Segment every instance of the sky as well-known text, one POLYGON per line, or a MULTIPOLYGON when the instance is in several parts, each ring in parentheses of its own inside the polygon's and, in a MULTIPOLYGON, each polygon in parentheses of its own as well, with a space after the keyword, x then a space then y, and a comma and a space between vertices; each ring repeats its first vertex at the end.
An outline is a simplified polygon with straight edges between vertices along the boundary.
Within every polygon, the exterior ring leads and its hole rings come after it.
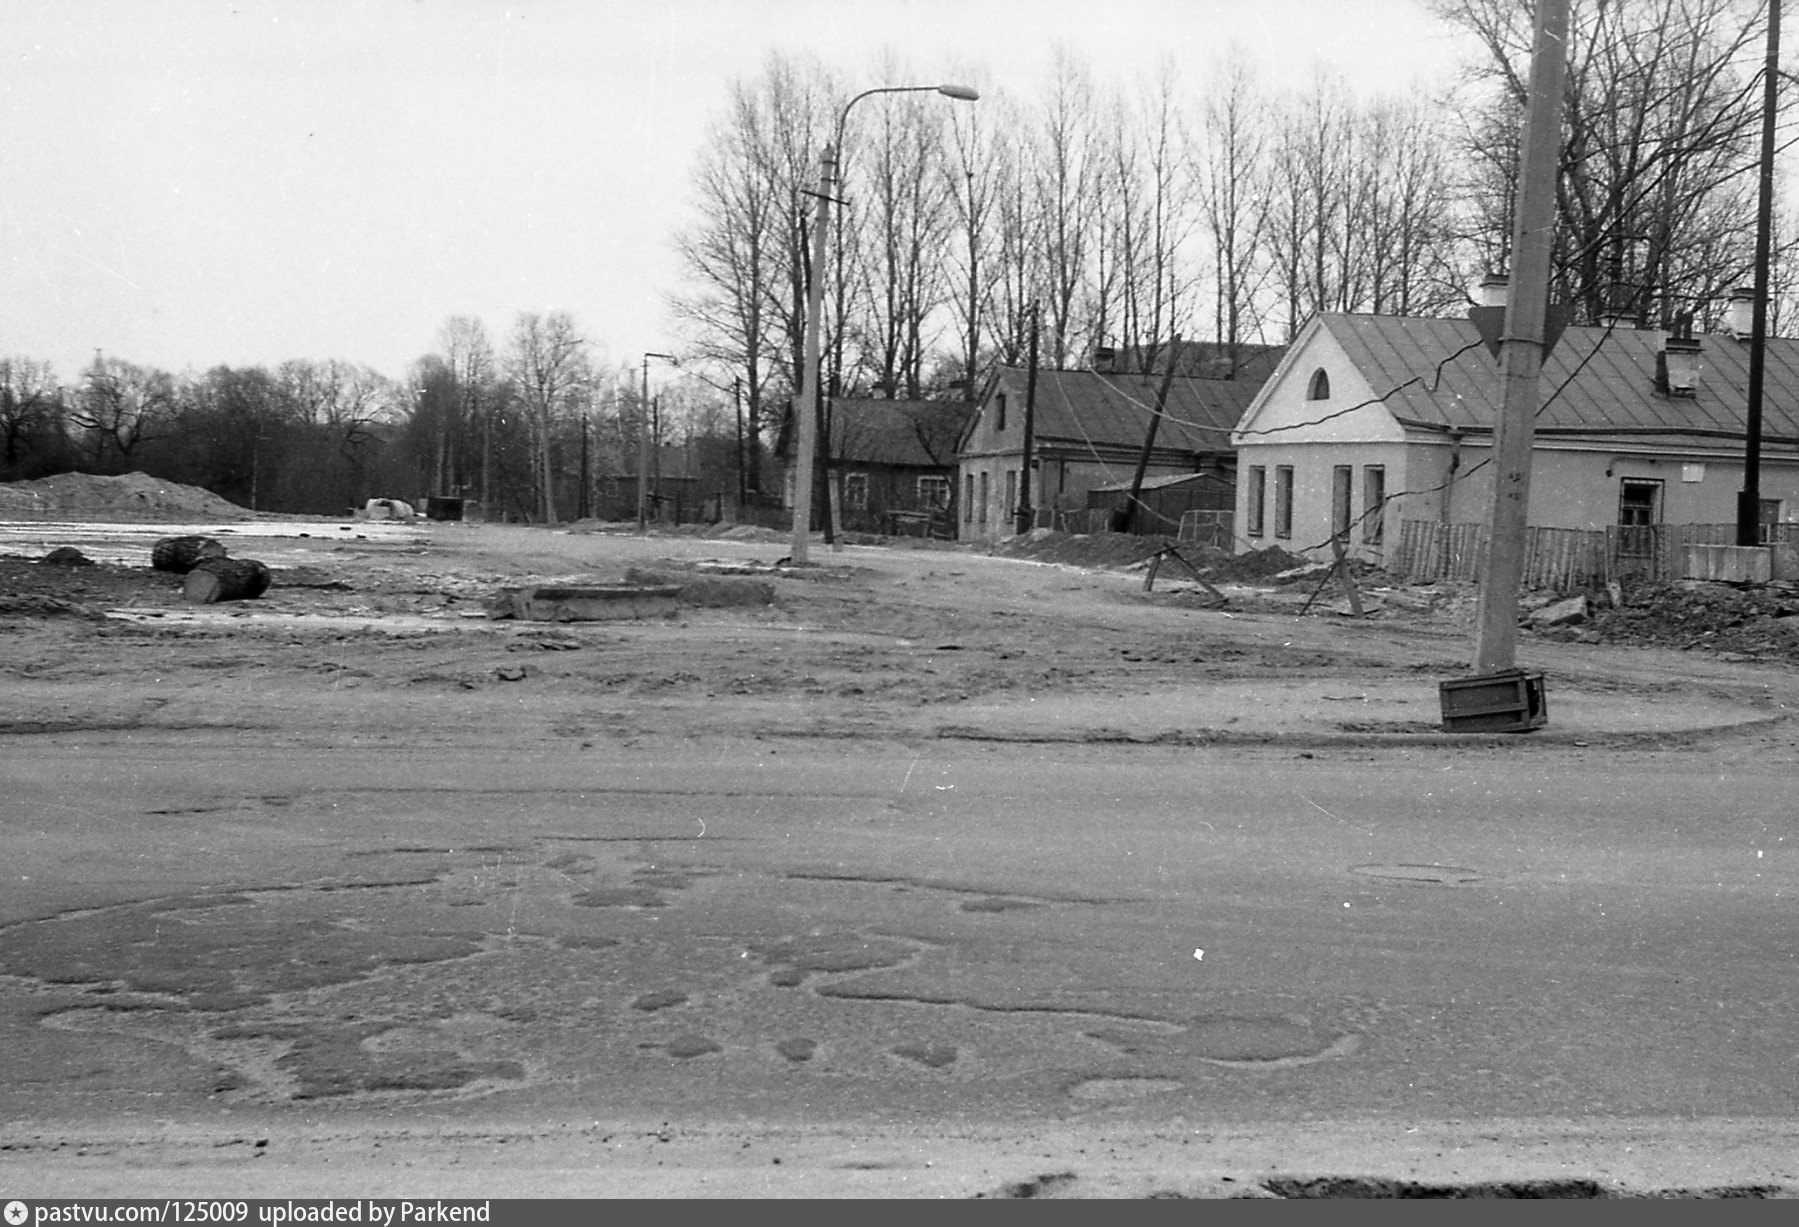
POLYGON ((1193 89, 1226 48, 1239 43, 1268 82, 1303 87, 1322 68, 1360 92, 1436 87, 1450 80, 1462 49, 1416 0, 519 0, 0 0, 0 259, 0 356, 45 360, 71 381, 96 353, 175 371, 341 358, 402 379, 454 314, 480 318, 498 345, 520 312, 570 311, 603 361, 634 365, 645 351, 679 351, 665 299, 682 287, 673 234, 690 219, 690 177, 732 81, 755 79, 773 52, 813 55, 866 88, 879 58, 889 53, 929 85, 955 67, 1024 99, 1043 86, 1056 46, 1076 51, 1101 87, 1148 77, 1167 54, 1193 89))

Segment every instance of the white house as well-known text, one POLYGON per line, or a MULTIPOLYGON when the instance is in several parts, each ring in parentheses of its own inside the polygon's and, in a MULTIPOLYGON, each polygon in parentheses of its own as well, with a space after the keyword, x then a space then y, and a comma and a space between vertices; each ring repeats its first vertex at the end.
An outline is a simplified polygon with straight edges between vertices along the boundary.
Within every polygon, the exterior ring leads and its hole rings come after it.
MULTIPOLYGON (((1493 490, 1492 442, 1501 392, 1498 363, 1472 320, 1324 314, 1307 323, 1231 435, 1239 459, 1235 535, 1239 551, 1270 546, 1328 558, 1333 534, 1344 533, 1351 552, 1375 563, 1385 561, 1405 520, 1475 525, 1489 518, 1493 490)), ((1733 523, 1744 476, 1749 352, 1746 299, 1730 313, 1745 331, 1689 338, 1628 325, 1568 327, 1542 369, 1528 517, 1533 527, 1581 529, 1733 523)), ((1760 474, 1761 520, 1799 520, 1799 340, 1770 338, 1767 343, 1760 474)))

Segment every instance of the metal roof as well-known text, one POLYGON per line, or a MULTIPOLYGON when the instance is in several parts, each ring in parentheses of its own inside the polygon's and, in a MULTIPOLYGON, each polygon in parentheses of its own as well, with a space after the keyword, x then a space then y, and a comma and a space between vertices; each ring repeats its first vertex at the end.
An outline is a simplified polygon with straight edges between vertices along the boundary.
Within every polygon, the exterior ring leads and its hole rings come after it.
POLYGON ((957 440, 967 420, 972 416, 973 406, 960 402, 833 398, 830 409, 831 459, 836 462, 919 468, 945 468, 954 466, 957 440))
MULTIPOLYGON (((1141 448, 1164 376, 1042 369, 1038 370, 1033 431, 1038 440, 1063 440, 1106 447, 1141 448)), ((1172 379, 1156 441, 1157 448, 1204 453, 1231 451, 1229 434, 1262 385, 1260 380, 1219 380, 1177 376, 1172 379)), ((1017 413, 1023 412, 1026 370, 1004 366, 996 371, 997 383, 1012 399, 1017 413)))
MULTIPOLYGON (((1625 327, 1569 326, 1545 362, 1540 388, 1544 405, 1535 422, 1537 432, 1615 438, 1621 435, 1743 439, 1746 433, 1749 345, 1728 335, 1701 335, 1695 395, 1673 397, 1656 389, 1657 357, 1664 344, 1663 332, 1625 327)), ((1407 423, 1449 429, 1491 430, 1502 391, 1496 363, 1470 320, 1330 314, 1319 318, 1374 390, 1394 416, 1407 423)), ((1799 340, 1769 337, 1764 368, 1763 435, 1767 440, 1799 441, 1799 340)))

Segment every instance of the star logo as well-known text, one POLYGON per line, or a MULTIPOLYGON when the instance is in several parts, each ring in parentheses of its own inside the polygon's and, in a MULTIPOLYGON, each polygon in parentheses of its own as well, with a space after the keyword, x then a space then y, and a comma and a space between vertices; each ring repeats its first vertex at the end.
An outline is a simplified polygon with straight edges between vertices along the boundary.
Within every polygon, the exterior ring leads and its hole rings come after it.
POLYGON ((4 1218, 9 1227, 19 1227, 26 1222, 29 1216, 28 1208, 23 1202, 16 1200, 8 1201, 4 1208, 4 1218))

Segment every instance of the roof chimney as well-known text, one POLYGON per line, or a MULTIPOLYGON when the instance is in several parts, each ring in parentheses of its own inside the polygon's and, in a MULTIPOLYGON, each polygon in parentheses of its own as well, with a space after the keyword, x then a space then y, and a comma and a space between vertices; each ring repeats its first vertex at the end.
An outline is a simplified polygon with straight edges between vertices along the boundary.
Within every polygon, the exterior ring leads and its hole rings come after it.
POLYGON ((1661 390, 1671 397, 1690 398, 1696 396, 1697 383, 1701 365, 1701 343, 1692 337, 1692 316, 1684 313, 1675 321, 1674 330, 1665 341, 1663 350, 1658 355, 1658 381, 1661 385, 1661 390))
POLYGON ((1509 280, 1507 275, 1491 271, 1485 276, 1480 284, 1480 306, 1503 308, 1508 305, 1509 280))
POLYGON ((1737 287, 1730 293, 1725 318, 1725 331, 1738 341, 1745 341, 1751 337, 1753 329, 1754 294, 1751 288, 1737 287))

